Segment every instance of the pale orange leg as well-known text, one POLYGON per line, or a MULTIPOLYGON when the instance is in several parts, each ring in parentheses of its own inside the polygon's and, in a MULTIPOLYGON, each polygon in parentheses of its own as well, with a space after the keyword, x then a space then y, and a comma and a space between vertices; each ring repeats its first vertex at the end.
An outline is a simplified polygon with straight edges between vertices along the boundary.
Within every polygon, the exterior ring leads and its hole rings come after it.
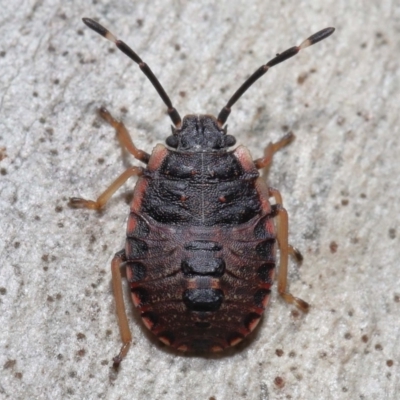
POLYGON ((125 251, 121 250, 120 252, 116 253, 111 263, 112 277, 112 282, 113 290, 116 306, 117 315, 122 345, 120 352, 113 360, 115 369, 117 368, 129 350, 132 340, 132 335, 129 327, 123 295, 121 268, 123 264, 126 260, 125 255, 125 251))
POLYGON ((130 135, 128 131, 122 122, 116 120, 109 112, 106 108, 102 107, 99 110, 100 116, 110 124, 116 131, 118 139, 122 147, 127 149, 135 158, 147 164, 149 160, 150 155, 144 151, 137 148, 132 141, 130 135))
POLYGON ((254 160, 254 163, 257 169, 261 169, 266 167, 270 165, 272 161, 273 157, 274 154, 283 147, 284 147, 289 144, 293 141, 295 137, 293 133, 289 132, 278 141, 279 142, 273 143, 269 143, 267 147, 265 148, 264 152, 264 156, 261 158, 254 160))
POLYGON ((96 210, 100 210, 109 200, 112 196, 130 177, 135 176, 140 176, 143 171, 142 167, 133 166, 129 168, 116 179, 97 199, 96 201, 83 199, 84 198, 70 198, 68 205, 73 208, 86 208, 96 210))
POLYGON ((288 244, 288 217, 287 212, 282 205, 282 198, 278 190, 269 187, 269 195, 275 199, 276 204, 275 206, 277 214, 276 218, 277 230, 277 239, 280 252, 280 261, 278 273, 278 292, 285 301, 290 304, 294 304, 298 308, 304 312, 307 312, 309 308, 309 304, 301 299, 295 297, 287 291, 287 281, 288 259, 289 254, 293 255, 296 259, 301 260, 302 257, 299 251, 292 246, 288 244))

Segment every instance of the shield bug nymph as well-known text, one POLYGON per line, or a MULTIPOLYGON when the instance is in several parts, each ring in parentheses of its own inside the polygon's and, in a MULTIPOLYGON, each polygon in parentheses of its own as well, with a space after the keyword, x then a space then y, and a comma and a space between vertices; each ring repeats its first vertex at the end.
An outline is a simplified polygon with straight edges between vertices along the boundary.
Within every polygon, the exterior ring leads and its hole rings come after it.
POLYGON ((167 112, 173 123, 172 134, 166 138, 166 146, 158 143, 150 154, 135 147, 123 122, 118 121, 104 108, 100 109, 100 116, 115 129, 120 142, 144 167, 132 166, 120 175, 95 201, 78 198, 70 198, 70 207, 100 210, 115 192, 131 177, 138 177, 130 209, 125 248, 116 253, 111 265, 113 287, 123 347, 113 362, 117 367, 128 351, 132 338, 123 301, 121 270, 125 270, 133 300, 146 327, 154 333, 160 341, 180 351, 217 352, 239 343, 256 327, 268 302, 274 278, 277 247, 280 253, 277 277, 279 294, 287 302, 306 312, 310 305, 293 295, 287 290, 287 270, 289 254, 301 261, 301 254, 288 243, 288 218, 279 190, 269 187, 258 171, 270 164, 275 152, 293 140, 293 134, 288 134, 278 141, 267 146, 262 157, 254 160, 244 145, 228 150, 237 143, 235 137, 227 133, 226 122, 232 107, 247 90, 272 67, 296 55, 299 51, 329 37, 335 28, 326 28, 314 34, 300 44, 281 53, 259 68, 240 86, 220 112, 217 118, 211 115, 187 115, 182 119, 162 86, 148 65, 127 45, 94 20, 83 18, 86 25, 112 42, 137 64, 150 81, 167 107, 167 112))

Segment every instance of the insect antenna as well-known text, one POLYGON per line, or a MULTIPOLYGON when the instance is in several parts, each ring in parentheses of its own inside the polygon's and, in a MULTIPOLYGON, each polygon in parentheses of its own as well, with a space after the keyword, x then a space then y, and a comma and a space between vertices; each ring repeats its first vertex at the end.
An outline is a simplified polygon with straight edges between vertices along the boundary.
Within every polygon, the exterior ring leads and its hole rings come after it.
POLYGON ((113 34, 101 25, 95 21, 89 18, 82 18, 83 22, 90 28, 107 39, 114 43, 121 51, 138 64, 140 68, 146 76, 150 81, 165 104, 168 109, 168 114, 174 124, 178 129, 181 125, 181 118, 177 110, 173 106, 171 101, 161 84, 154 74, 150 68, 129 46, 122 41, 117 39, 113 34))
POLYGON ((335 28, 330 27, 322 30, 314 34, 305 40, 298 46, 294 46, 279 54, 268 62, 257 69, 239 88, 229 100, 219 113, 217 121, 220 127, 224 125, 231 111, 231 108, 237 101, 249 88, 256 81, 261 77, 272 67, 296 55, 299 51, 316 43, 330 36, 335 30, 335 28))

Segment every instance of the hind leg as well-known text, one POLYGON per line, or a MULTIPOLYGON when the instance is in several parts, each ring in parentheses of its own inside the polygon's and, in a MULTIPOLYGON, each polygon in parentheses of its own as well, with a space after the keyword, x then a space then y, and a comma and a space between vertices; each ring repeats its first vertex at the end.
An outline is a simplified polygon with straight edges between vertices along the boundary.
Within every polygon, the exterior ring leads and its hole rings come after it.
POLYGON ((129 350, 132 340, 132 335, 129 327, 123 295, 123 291, 121 269, 126 260, 125 251, 121 250, 115 254, 111 264, 112 276, 112 282, 113 290, 116 306, 117 315, 122 345, 120 352, 113 360, 113 364, 114 368, 118 368, 122 360, 126 355, 129 350))

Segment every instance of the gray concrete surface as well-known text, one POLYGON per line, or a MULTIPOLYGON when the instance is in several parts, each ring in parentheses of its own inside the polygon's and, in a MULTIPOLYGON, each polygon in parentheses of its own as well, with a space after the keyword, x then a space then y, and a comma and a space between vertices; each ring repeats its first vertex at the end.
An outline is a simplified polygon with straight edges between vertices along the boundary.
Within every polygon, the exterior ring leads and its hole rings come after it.
POLYGON ((2 2, 0 21, 0 213, 0 399, 258 399, 398 399, 400 390, 399 347, 400 283, 399 265, 400 165, 399 136, 400 4, 394 1, 201 1, 95 1, 80 5, 75 1, 44 0, 38 1, 2 2), (110 260, 123 245, 128 208, 126 200, 135 180, 124 186, 101 213, 69 209, 66 204, 70 195, 94 198, 125 168, 114 132, 96 116, 96 109, 104 104, 127 124, 137 145, 149 152, 170 133, 170 123, 160 99, 138 68, 108 42, 81 24, 81 16, 94 17, 126 41, 152 66, 182 115, 195 112, 216 114, 236 88, 252 72, 271 57, 327 26, 336 26, 336 34, 270 71, 234 106, 228 129, 258 158, 269 140, 277 140, 288 129, 296 133, 296 141, 277 155, 269 175, 270 184, 280 189, 290 216, 290 241, 302 250, 306 259, 300 268, 290 265, 290 291, 313 304, 309 315, 298 315, 274 294, 269 309, 254 336, 235 350, 213 357, 182 356, 162 348, 147 333, 133 312, 129 315, 135 343, 117 375, 111 370, 111 361, 120 345, 110 281, 110 260))

